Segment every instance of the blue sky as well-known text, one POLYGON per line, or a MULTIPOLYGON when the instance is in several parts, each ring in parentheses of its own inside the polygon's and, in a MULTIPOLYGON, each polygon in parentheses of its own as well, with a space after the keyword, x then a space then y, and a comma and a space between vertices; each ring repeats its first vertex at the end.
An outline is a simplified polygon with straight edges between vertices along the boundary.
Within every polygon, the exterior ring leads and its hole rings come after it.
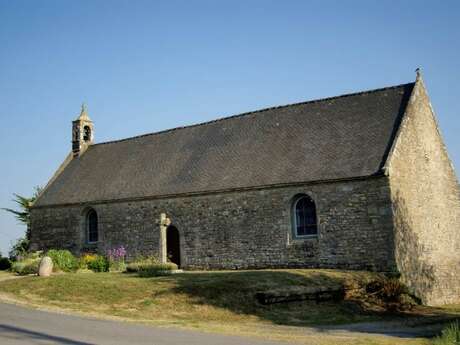
MULTIPOLYGON (((106 141, 203 121, 256 109, 413 81, 415 68, 421 67, 451 157, 458 172, 460 168, 460 119, 458 115, 460 94, 460 1, 258 1, 254 0, 208 1, 46 1, 0 0, 0 184, 0 207, 13 207, 12 193, 30 195, 35 185, 44 185, 71 148, 71 121, 78 115, 81 103, 85 101, 95 125, 96 142, 106 141)), ((6 253, 11 241, 22 235, 25 230, 8 214, 0 211, 0 251, 6 253)))

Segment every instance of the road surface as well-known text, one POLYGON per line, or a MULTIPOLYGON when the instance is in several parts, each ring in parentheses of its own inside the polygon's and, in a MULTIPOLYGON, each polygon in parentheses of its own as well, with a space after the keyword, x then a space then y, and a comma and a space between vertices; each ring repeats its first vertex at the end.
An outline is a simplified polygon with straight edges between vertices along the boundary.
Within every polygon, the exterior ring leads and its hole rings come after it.
POLYGON ((102 320, 62 314, 35 310, 16 305, 0 303, 0 345, 31 345, 40 344, 93 345, 97 344, 124 345, 183 345, 280 345, 276 343, 233 336, 229 336, 168 328, 146 326, 132 323, 102 320))

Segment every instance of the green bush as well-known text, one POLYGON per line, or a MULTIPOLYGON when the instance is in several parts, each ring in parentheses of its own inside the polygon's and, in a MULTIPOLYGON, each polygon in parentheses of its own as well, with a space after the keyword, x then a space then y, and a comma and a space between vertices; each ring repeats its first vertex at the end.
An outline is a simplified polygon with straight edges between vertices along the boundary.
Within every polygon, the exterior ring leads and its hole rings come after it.
POLYGON ((29 247, 29 242, 30 241, 25 238, 19 238, 21 239, 17 239, 15 243, 13 244, 11 250, 10 248, 9 256, 11 260, 16 261, 16 260, 20 261, 22 258, 27 257, 28 253, 27 254, 29 247))
POLYGON ((168 275, 172 273, 172 271, 179 269, 177 265, 173 263, 169 263, 161 264, 156 263, 154 264, 140 264, 138 268, 138 273, 140 277, 152 277, 157 276, 168 275))
POLYGON ((109 260, 109 271, 112 272, 125 272, 126 270, 126 263, 123 261, 122 260, 116 261, 109 260))
POLYGON ((11 270, 16 273, 20 275, 37 274, 38 274, 39 265, 41 260, 40 258, 28 258, 23 260, 14 262, 13 263, 11 267, 11 270))
POLYGON ((109 264, 108 260, 104 256, 98 255, 94 255, 93 259, 87 262, 87 268, 95 272, 108 272, 109 270, 109 264))
POLYGON ((442 335, 436 338, 435 337, 433 344, 436 345, 460 345, 460 325, 458 321, 458 319, 456 322, 452 323, 448 326, 442 330, 442 335))
POLYGON ((34 252, 30 252, 26 254, 23 258, 24 259, 41 259, 43 255, 43 251, 36 251, 34 252))
POLYGON ((155 264, 159 264, 159 262, 157 258, 152 256, 150 257, 139 257, 135 260, 127 264, 126 269, 127 272, 135 273, 139 271, 139 267, 142 265, 155 264))
POLYGON ((97 260, 98 255, 94 253, 86 253, 82 255, 79 260, 79 268, 84 270, 85 269, 89 269, 89 266, 91 262, 97 260))
POLYGON ((126 272, 131 273, 135 273, 139 271, 139 267, 140 263, 138 262, 131 262, 126 265, 126 272))
POLYGON ((11 263, 9 259, 5 257, 0 257, 0 270, 9 270, 11 267, 11 263))
POLYGON ((12 271, 20 275, 38 274, 39 265, 41 260, 42 255, 42 251, 33 252, 25 253, 23 257, 17 258, 20 260, 12 262, 11 271, 12 271))
POLYGON ((79 268, 83 270, 87 269, 91 270, 95 272, 105 272, 109 271, 110 264, 106 257, 93 253, 86 253, 80 257, 79 264, 79 268))
POLYGON ((78 260, 74 257, 70 251, 66 250, 58 250, 52 249, 47 252, 47 256, 49 256, 52 260, 54 265, 53 268, 54 271, 60 270, 65 272, 69 272, 76 271, 78 268, 79 264, 78 260))

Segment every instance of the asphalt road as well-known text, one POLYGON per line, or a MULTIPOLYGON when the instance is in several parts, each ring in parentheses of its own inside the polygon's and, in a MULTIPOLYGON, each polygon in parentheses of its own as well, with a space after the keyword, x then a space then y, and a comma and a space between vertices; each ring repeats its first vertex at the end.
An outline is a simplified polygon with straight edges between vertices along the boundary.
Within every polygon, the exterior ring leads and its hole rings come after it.
POLYGON ((126 345, 176 345, 180 344, 191 345, 275 345, 276 343, 233 336, 228 336, 167 328, 146 326, 132 323, 102 320, 42 311, 27 308, 10 304, 0 303, 0 345, 9 345, 59 344, 74 345, 91 345, 95 344, 126 345))

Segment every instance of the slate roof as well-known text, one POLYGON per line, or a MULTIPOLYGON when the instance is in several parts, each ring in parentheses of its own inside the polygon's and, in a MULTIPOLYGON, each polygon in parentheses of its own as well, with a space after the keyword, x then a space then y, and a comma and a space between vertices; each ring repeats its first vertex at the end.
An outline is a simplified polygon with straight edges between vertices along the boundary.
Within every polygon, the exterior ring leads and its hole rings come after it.
POLYGON ((380 174, 414 85, 414 82, 403 85, 255 111, 209 122, 116 141, 94 144, 81 156, 72 160, 43 193, 33 206, 41 206, 169 195, 291 183, 343 179, 380 174))

